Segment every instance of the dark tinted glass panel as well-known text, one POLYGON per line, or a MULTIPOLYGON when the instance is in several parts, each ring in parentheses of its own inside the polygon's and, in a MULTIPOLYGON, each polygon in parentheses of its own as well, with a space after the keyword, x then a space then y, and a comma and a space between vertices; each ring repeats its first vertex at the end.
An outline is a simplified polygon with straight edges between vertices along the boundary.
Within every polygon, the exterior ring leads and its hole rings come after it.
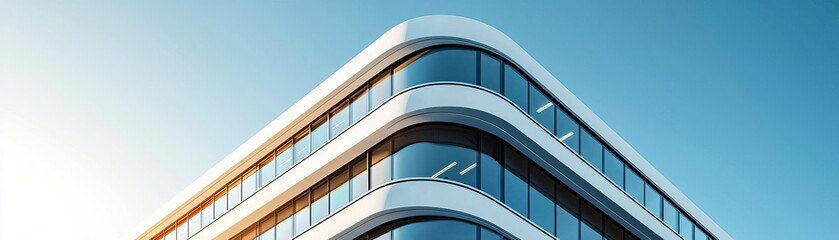
POLYGON ((368 187, 368 182, 367 165, 366 156, 364 155, 355 160, 355 161, 350 168, 351 174, 350 187, 351 195, 351 199, 355 199, 359 197, 367 191, 368 187))
POLYGON ((350 200, 349 171, 345 168, 331 178, 329 183, 330 187, 329 201, 330 209, 330 213, 333 213, 340 208, 347 204, 350 200))
POLYGON ((391 96, 392 92, 391 91, 392 84, 391 77, 389 70, 387 70, 380 75, 372 82, 372 86, 370 92, 370 98, 371 103, 370 105, 372 109, 378 106, 391 96))
POLYGON ((417 240, 440 239, 457 239, 470 240, 477 239, 478 227, 475 225, 464 222, 451 220, 432 220, 430 221, 426 221, 410 223, 405 225, 395 227, 393 231, 393 240, 417 240))
POLYGON ((275 160, 277 169, 276 171, 276 175, 280 175, 289 169, 293 164, 293 150, 290 143, 286 147, 282 147, 278 152, 275 160))
POLYGON ((580 213, 581 219, 588 223, 591 227, 598 230, 602 230, 603 226, 602 227, 603 221, 603 215, 591 205, 587 203, 581 203, 580 213))
POLYGON ((508 147, 505 151, 505 161, 504 192, 504 203, 526 217, 528 213, 528 185, 526 175, 527 177, 527 161, 521 156, 508 147))
POLYGON ((320 185, 313 188, 312 193, 312 202, 310 207, 311 211, 311 222, 314 223, 318 222, 329 214, 329 200, 328 196, 329 190, 327 181, 320 185))
POLYGON ((555 129, 554 130, 555 112, 555 105, 542 91, 538 89, 535 85, 531 84, 529 94, 530 103, 529 114, 538 122, 550 132, 553 133, 555 129))
POLYGON ((501 94, 501 78, 502 74, 501 70, 503 65, 501 61, 489 55, 482 53, 481 56, 481 63, 480 67, 481 77, 481 81, 480 85, 501 94))
POLYGON ((570 211, 561 205, 556 207, 556 236, 560 239, 579 239, 579 228, 580 222, 578 218, 573 214, 574 211, 570 211))
POLYGON ((354 95, 351 100, 351 104, 350 108, 351 114, 351 123, 354 123, 361 119, 370 109, 370 98, 369 100, 370 95, 368 93, 369 89, 365 88, 354 95))
POLYGON ((661 219, 661 204, 662 198, 658 191, 654 189, 651 185, 646 185, 645 196, 645 207, 657 217, 661 219))
POLYGON ((595 227, 584 221, 583 221, 581 225, 581 229, 580 238, 582 240, 601 240, 604 238, 603 237, 600 233, 595 227))
POLYGON ((587 130, 581 128, 581 148, 580 153, 583 157, 586 160, 593 165, 602 172, 603 170, 603 147, 601 143, 587 130))
POLYGON ((432 50, 426 53, 414 57, 394 68, 393 81, 394 92, 398 92, 410 87, 425 83, 441 81, 450 81, 463 82, 475 84, 477 81, 477 52, 472 50, 462 49, 444 49, 440 50, 432 50))
POLYGON ((540 169, 534 166, 530 166, 530 175, 529 204, 530 208, 529 219, 550 233, 555 233, 554 228, 554 197, 555 193, 554 180, 546 173, 540 169))
POLYGON ((447 179, 464 183, 473 186, 477 186, 477 153, 476 132, 455 127, 439 126, 430 126, 402 132, 394 137, 394 152, 393 156, 394 166, 394 179, 398 179, 414 177, 427 177, 447 179))
POLYGON ((580 134, 580 126, 568 113, 563 110, 558 108, 556 111, 556 134, 562 142, 569 146, 572 150, 579 153, 580 149, 580 142, 579 138, 580 134))
POLYGON ((562 205, 566 208, 573 213, 579 213, 579 206, 580 200, 578 196, 574 192, 563 185, 557 184, 557 193, 556 198, 558 203, 562 205))
POLYGON ((300 234, 304 230, 310 226, 309 194, 305 193, 297 198, 294 202, 294 206, 295 212, 293 217, 294 219, 294 234, 300 234))
POLYGON ((620 187, 623 188, 624 186, 624 164, 612 151, 608 149, 604 149, 605 154, 604 159, 604 172, 607 177, 614 182, 620 187))
POLYGON ((299 134, 295 138, 293 146, 294 156, 294 163, 298 162, 308 155, 310 151, 310 137, 307 131, 299 134))
POLYGON ((504 238, 502 236, 495 232, 486 228, 480 228, 480 234, 479 239, 482 240, 503 240, 504 238))
POLYGON ((605 222, 605 234, 607 238, 607 239, 614 240, 621 240, 625 238, 623 238, 624 232, 622 227, 612 220, 607 218, 605 222))
POLYGON ((522 74, 521 74, 515 69, 509 65, 505 65, 504 72, 504 96, 505 96, 522 109, 527 110, 528 108, 528 88, 529 84, 522 74))
POLYGON ((385 140, 371 150, 371 165, 370 169, 371 183, 371 188, 373 188, 389 181, 392 179, 392 171, 391 144, 389 140, 385 140))
POLYGON ((502 200, 502 181, 503 169, 502 165, 503 155, 503 149, 499 140, 491 136, 481 134, 480 145, 481 152, 480 156, 481 174, 480 189, 499 200, 502 200))
POLYGON ((626 167, 625 172, 626 174, 625 179, 625 191, 629 194, 640 203, 644 203, 644 193, 645 183, 635 171, 626 167))
POLYGON ((313 151, 321 146, 326 143, 329 138, 329 127, 325 116, 321 119, 320 119, 313 123, 312 127, 312 131, 310 135, 311 139, 311 147, 309 151, 313 151))
POLYGON ((293 208, 290 206, 286 206, 277 212, 277 219, 278 223, 275 227, 276 237, 277 240, 287 240, 292 238, 294 233, 293 232, 293 218, 292 220, 293 208))
POLYGON ((678 223, 679 213, 677 209, 675 207, 669 200, 665 199, 664 198, 663 205, 663 219, 665 223, 673 229, 676 230, 678 229, 678 223))
POLYGON ((329 121, 329 125, 330 138, 335 136, 344 130, 349 126, 350 122, 350 113, 349 108, 347 102, 340 104, 338 108, 332 112, 329 121))
POLYGON ((694 231, 694 240, 708 240, 708 236, 705 232, 698 228, 695 228, 694 231))

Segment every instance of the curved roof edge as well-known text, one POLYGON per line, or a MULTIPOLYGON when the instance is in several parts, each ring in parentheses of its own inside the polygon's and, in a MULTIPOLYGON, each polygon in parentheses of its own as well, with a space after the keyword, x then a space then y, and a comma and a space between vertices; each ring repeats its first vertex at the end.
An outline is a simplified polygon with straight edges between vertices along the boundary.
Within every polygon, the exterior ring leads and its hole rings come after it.
POLYGON ((472 42, 485 47, 507 58, 535 80, 574 114, 645 176, 693 218, 712 235, 719 239, 733 239, 727 233, 680 191, 624 140, 619 136, 541 65, 522 48, 506 35, 493 27, 478 21, 463 17, 447 15, 430 15, 407 20, 390 29, 288 109, 161 207, 136 227, 127 238, 151 237, 161 231, 175 220, 169 218, 181 216, 212 194, 216 190, 209 187, 228 180, 239 173, 232 170, 246 167, 247 160, 255 157, 271 143, 277 140, 278 136, 288 130, 290 126, 297 125, 326 99, 345 89, 348 85, 396 50, 409 44, 431 39, 458 39, 472 42))

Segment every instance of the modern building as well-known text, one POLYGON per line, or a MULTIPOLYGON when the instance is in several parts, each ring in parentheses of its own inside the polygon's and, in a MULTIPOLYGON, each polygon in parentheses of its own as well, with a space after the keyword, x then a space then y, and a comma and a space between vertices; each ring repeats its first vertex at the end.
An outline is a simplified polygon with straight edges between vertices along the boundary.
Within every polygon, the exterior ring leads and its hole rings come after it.
POLYGON ((423 16, 395 26, 155 213, 135 235, 136 239, 170 240, 203 239, 268 240, 281 239, 524 239, 732 239, 725 232, 557 80, 512 40, 487 24, 456 16, 423 16))

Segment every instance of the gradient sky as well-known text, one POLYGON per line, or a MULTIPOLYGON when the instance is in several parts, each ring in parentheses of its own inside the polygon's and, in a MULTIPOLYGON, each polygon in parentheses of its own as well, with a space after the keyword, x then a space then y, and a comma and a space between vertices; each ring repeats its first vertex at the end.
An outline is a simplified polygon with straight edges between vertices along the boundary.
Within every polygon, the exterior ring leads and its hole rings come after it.
POLYGON ((836 137, 839 133, 839 5, 836 1, 700 1, 653 1, 494 2, 436 1, 407 5, 392 2, 348 1, 354 3, 252 3, 222 4, 138 1, 68 2, 43 3, 38 1, 0 2, 0 239, 124 239, 136 225, 303 96, 392 26, 411 18, 432 14, 451 14, 473 18, 496 27, 516 41, 721 226, 737 239, 823 239, 834 232, 839 214, 839 148, 836 137))

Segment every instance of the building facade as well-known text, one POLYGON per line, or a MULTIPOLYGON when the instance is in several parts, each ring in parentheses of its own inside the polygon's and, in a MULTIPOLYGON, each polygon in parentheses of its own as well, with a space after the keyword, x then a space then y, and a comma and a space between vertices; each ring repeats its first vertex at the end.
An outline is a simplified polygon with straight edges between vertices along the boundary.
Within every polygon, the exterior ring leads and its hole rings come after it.
POLYGON ((274 240, 295 239, 592 239, 732 239, 726 233, 510 38, 492 27, 473 20, 454 16, 426 16, 407 21, 394 27, 151 216, 134 235, 136 239, 173 240, 198 239, 274 240))

